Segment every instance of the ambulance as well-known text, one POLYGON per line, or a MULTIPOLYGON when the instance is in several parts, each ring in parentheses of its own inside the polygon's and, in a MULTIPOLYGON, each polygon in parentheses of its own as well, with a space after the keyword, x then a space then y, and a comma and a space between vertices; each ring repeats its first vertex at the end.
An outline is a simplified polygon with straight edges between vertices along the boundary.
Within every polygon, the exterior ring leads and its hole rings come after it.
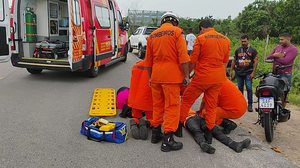
POLYGON ((8 0, 0 0, 0 37, 10 37, 5 40, 1 40, 0 47, 0 61, 6 61, 10 59, 13 66, 22 68, 26 68, 29 73, 33 74, 37 74, 41 73, 43 69, 54 70, 81 71, 86 71, 92 77, 97 76, 100 68, 121 61, 125 62, 127 60, 128 46, 128 24, 124 23, 119 7, 115 0, 13 0, 11 8, 11 19, 9 16, 9 7, 8 0))

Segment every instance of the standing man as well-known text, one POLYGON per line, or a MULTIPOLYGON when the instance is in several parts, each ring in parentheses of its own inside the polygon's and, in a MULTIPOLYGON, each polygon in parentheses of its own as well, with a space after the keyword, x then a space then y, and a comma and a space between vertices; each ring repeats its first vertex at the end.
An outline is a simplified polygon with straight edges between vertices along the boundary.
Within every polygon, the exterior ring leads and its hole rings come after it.
POLYGON ((256 74, 256 70, 258 62, 258 55, 256 49, 250 46, 249 43, 249 37, 248 35, 244 35, 241 37, 241 41, 242 47, 238 48, 235 52, 234 60, 232 62, 230 74, 230 75, 232 79, 233 70, 235 69, 238 86, 239 89, 243 94, 244 90, 244 85, 246 84, 247 93, 248 105, 248 110, 249 112, 253 112, 253 108, 252 106, 253 102, 253 98, 252 81, 256 74))
POLYGON ((279 77, 284 77, 288 79, 290 88, 292 85, 292 71, 294 62, 298 54, 298 50, 291 42, 292 36, 288 33, 284 33, 280 35, 280 44, 276 47, 274 48, 272 52, 268 57, 267 59, 274 59, 273 69, 275 70, 275 67, 278 66, 286 66, 291 65, 291 66, 284 69, 278 71, 277 74, 281 76, 279 77))
POLYGON ((193 48, 195 41, 196 37, 193 33, 193 29, 191 28, 189 28, 189 33, 186 37, 187 47, 189 56, 190 54, 191 56, 193 49, 193 48))
POLYGON ((147 48, 145 61, 145 65, 148 69, 153 100, 153 119, 151 124, 153 125, 151 143, 157 143, 162 139, 161 126, 163 130, 163 141, 161 147, 161 151, 166 152, 182 149, 183 145, 181 142, 176 142, 173 137, 174 132, 177 130, 180 116, 180 87, 184 80, 187 85, 189 82, 189 61, 190 59, 187 53, 186 43, 184 38, 182 29, 178 28, 179 20, 175 14, 168 12, 163 15, 161 19, 161 27, 154 31, 149 37, 147 43, 147 48))
POLYGON ((201 29, 201 35, 198 36, 196 40, 191 58, 191 70, 195 70, 195 75, 191 82, 188 86, 183 94, 182 99, 180 122, 179 126, 183 124, 191 107, 194 103, 197 98, 203 93, 205 97, 205 104, 207 112, 204 117, 206 122, 205 134, 206 139, 210 144, 212 141, 212 132, 215 126, 216 121, 216 115, 215 108, 217 107, 218 97, 219 92, 223 84, 226 80, 226 75, 225 66, 229 60, 230 48, 230 40, 225 36, 218 32, 214 29, 210 20, 202 20, 199 26, 201 29))

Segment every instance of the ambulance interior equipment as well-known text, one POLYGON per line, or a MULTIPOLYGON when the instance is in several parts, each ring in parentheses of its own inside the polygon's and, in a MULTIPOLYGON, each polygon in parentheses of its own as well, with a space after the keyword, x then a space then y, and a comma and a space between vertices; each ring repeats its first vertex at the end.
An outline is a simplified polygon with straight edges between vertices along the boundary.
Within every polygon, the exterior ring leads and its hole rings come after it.
POLYGON ((21 2, 20 13, 23 17, 20 19, 21 25, 25 25, 21 32, 21 36, 23 40, 23 45, 24 57, 34 58, 53 59, 68 59, 69 41, 69 18, 68 5, 67 0, 22 0, 21 2))

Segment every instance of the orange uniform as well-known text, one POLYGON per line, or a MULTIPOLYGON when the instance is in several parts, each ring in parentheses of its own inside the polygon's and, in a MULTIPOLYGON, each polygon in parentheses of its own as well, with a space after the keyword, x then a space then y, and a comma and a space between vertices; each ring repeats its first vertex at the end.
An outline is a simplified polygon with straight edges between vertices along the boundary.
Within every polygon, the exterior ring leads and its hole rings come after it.
POLYGON ((147 70, 145 66, 145 61, 138 61, 132 68, 132 72, 130 86, 128 101, 128 105, 132 108, 132 116, 135 120, 137 124, 138 123, 139 119, 143 117, 141 112, 145 112, 147 120, 150 121, 152 120, 153 103, 152 98, 151 88, 149 86, 149 76, 147 70))
POLYGON ((224 84, 223 84, 218 97, 218 106, 216 109, 216 124, 219 125, 222 123, 223 119, 237 119, 243 116, 247 110, 247 103, 245 98, 241 92, 239 90, 234 83, 229 80, 226 80, 224 84))
POLYGON ((218 32, 213 28, 208 28, 204 33, 198 36, 196 40, 191 58, 191 64, 195 64, 195 75, 190 84, 185 91, 182 97, 181 113, 180 120, 183 123, 186 119, 188 113, 191 107, 197 98, 203 93, 206 97, 205 102, 207 113, 205 117, 207 129, 212 129, 215 125, 215 120, 216 116, 215 109, 217 105, 218 94, 222 85, 226 81, 225 65, 228 61, 230 52, 230 40, 226 37, 218 32))
POLYGON ((151 83, 153 102, 153 116, 152 125, 155 127, 162 125, 164 132, 175 132, 178 126, 179 119, 180 113, 180 87, 184 79, 184 74, 181 68, 181 64, 188 63, 190 58, 187 53, 186 43, 180 28, 176 27, 169 23, 165 23, 158 29, 151 34, 148 39, 147 44, 147 48, 145 62, 145 66, 152 68, 151 79, 151 83))
MULTIPOLYGON (((225 80, 227 81, 222 85, 218 98, 218 104, 216 108, 215 107, 216 117, 216 125, 220 125, 222 123, 223 119, 237 119, 243 116, 245 113, 247 109, 247 103, 245 98, 241 92, 239 90, 234 83, 229 80, 225 80)), ((200 115, 202 116, 202 117, 206 115, 206 113, 205 106, 200 115)), ((193 116, 197 113, 193 111, 190 111, 189 116, 193 116)))

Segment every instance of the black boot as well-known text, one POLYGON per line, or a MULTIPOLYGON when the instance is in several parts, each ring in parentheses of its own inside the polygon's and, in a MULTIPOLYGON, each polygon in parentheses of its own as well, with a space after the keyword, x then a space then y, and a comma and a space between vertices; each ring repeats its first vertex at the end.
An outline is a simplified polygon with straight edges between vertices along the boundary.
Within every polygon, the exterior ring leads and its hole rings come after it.
POLYGON ((224 134, 228 134, 232 131, 237 128, 237 124, 232 121, 228 119, 224 119, 220 126, 222 126, 224 128, 223 131, 224 134))
POLYGON ((206 140, 206 141, 208 144, 212 144, 212 136, 213 138, 212 134, 212 130, 211 129, 210 131, 206 125, 205 119, 200 117, 201 116, 197 116, 200 118, 199 121, 200 127, 203 132, 204 132, 204 136, 206 140))
POLYGON ((213 136, 212 133, 214 129, 210 130, 206 127, 205 127, 203 131, 204 131, 204 136, 206 140, 206 141, 208 144, 212 144, 212 140, 213 136))
POLYGON ((181 142, 176 142, 173 137, 173 134, 175 133, 166 133, 168 134, 164 134, 163 139, 163 141, 161 147, 161 151, 166 152, 178 150, 182 149, 183 145, 181 142))
POLYGON ((201 118, 199 116, 195 116, 190 118, 186 121, 186 128, 193 136, 193 137, 197 144, 199 144, 202 151, 207 153, 210 154, 214 154, 215 152, 215 148, 214 148, 206 142, 203 131, 200 128, 201 118))
POLYGON ((248 148, 251 143, 251 140, 247 138, 248 139, 243 140, 245 141, 238 142, 232 141, 229 145, 229 147, 235 151, 235 152, 240 153, 241 153, 244 148, 248 148))
POLYGON ((248 104, 248 112, 253 112, 253 109, 252 104, 248 104))
POLYGON ((182 128, 183 130, 183 124, 180 122, 179 121, 178 127, 175 133, 173 134, 178 137, 183 137, 182 128))
POLYGON ((213 131, 213 136, 222 143, 232 149, 238 153, 242 152, 243 149, 248 147, 250 145, 251 141, 250 139, 247 139, 241 142, 237 142, 233 141, 230 137, 227 137, 218 127, 214 127, 216 128, 213 131))
POLYGON ((161 141, 162 139, 162 135, 163 137, 161 130, 161 126, 157 127, 153 127, 152 132, 151 143, 154 143, 155 144, 161 141))
POLYGON ((145 140, 148 138, 148 132, 147 121, 142 118, 139 120, 139 131, 140 139, 145 140))
POLYGON ((134 119, 131 119, 130 122, 130 130, 131 134, 134 139, 140 139, 140 131, 136 122, 134 119))
POLYGON ((214 154, 215 152, 215 148, 211 146, 211 145, 207 143, 204 137, 204 134, 203 133, 201 134, 198 133, 194 135, 194 139, 199 145, 202 151, 209 154, 214 154))

